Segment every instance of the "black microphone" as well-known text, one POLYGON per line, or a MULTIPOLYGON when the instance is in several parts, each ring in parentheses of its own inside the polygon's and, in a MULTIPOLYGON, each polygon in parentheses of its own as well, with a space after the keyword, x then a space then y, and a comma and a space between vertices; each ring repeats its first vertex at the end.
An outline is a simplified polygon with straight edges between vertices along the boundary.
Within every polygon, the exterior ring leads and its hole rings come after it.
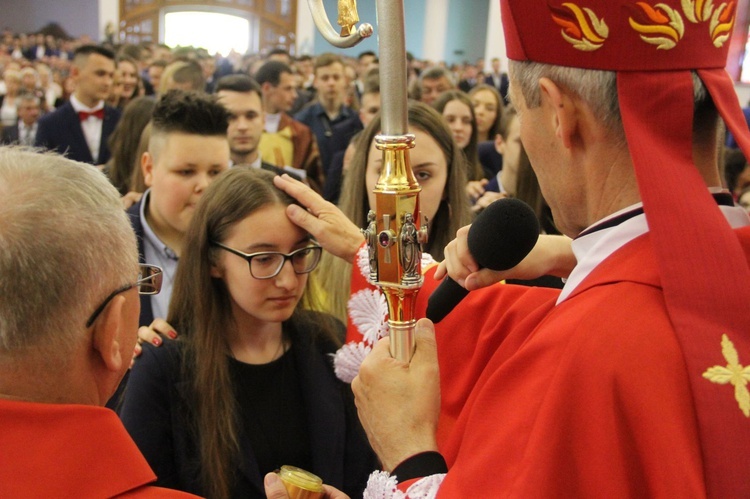
MULTIPOLYGON (((522 201, 512 198, 504 198, 492 203, 477 216, 470 227, 467 239, 468 248, 472 256, 480 267, 498 271, 510 269, 520 263, 533 248, 538 238, 540 229, 538 220, 533 210, 522 201)), ((447 276, 429 297, 426 316, 435 323, 441 321, 470 292, 447 276)))

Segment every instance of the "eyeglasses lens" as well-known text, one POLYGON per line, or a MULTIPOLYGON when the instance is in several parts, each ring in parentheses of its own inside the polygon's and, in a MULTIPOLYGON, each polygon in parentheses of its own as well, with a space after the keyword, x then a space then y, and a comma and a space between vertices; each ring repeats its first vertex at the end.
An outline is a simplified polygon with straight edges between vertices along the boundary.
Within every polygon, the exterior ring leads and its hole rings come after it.
POLYGON ((162 270, 158 267, 150 265, 141 265, 139 278, 137 282, 139 295, 140 294, 150 295, 160 293, 163 277, 162 270))

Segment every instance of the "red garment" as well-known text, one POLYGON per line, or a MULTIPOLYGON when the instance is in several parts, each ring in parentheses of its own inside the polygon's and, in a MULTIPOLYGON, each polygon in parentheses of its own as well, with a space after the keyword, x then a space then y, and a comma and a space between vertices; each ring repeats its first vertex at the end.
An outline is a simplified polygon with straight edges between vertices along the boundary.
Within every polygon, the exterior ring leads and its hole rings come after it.
POLYGON ((100 120, 104 120, 104 108, 102 108, 97 110, 89 112, 90 111, 78 111, 78 115, 81 121, 84 121, 90 117, 95 117, 100 120))
MULTIPOLYGON (((645 235, 626 245, 597 267, 566 301, 554 307, 556 292, 540 288, 496 287, 474 292, 437 327, 442 403, 439 443, 450 469, 439 490, 439 497, 486 497, 490 490, 493 497, 704 497, 706 493, 703 462, 690 385, 682 353, 666 309, 649 236, 645 235)), ((750 229, 740 230, 746 256, 750 255, 750 229)), ((716 364, 723 365, 721 345, 716 344, 716 364)), ((733 387, 715 385, 729 397, 734 397, 733 387)))
MULTIPOLYGON (((559 290, 500 284, 471 293, 436 328, 441 388, 441 410, 438 433, 439 448, 450 469, 439 488, 438 497, 515 497, 519 498, 584 497, 706 497, 705 468, 690 383, 681 348, 666 309, 649 234, 645 234, 627 244, 604 261, 560 304, 555 306, 559 290)), ((732 410, 737 410, 734 386, 714 384, 712 388, 733 401, 732 410)), ((750 226, 736 231, 750 261, 750 226)), ((715 365, 726 365, 721 344, 715 344, 715 365)), ((423 312, 430 288, 421 291, 417 308, 423 312)), ((397 484, 402 493, 417 480, 397 484)), ((357 340, 356 329, 350 328, 347 340, 357 340)), ((362 281, 354 271, 353 292, 362 281)), ((740 353, 739 363, 750 364, 740 353)))
POLYGON ((11 498, 54 497, 59 498, 156 497, 196 497, 182 492, 149 486, 156 477, 117 417, 115 413, 105 408, 81 405, 48 404, 0 400, 0 496, 11 498))

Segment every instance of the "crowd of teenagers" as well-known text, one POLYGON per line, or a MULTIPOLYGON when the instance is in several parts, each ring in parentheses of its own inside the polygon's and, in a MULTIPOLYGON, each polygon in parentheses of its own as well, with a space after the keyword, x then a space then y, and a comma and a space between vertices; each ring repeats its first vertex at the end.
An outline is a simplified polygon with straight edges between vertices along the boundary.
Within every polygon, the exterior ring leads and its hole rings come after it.
POLYGON ((747 310, 750 244, 750 133, 726 73, 715 69, 727 58, 722 42, 685 34, 678 70, 654 51, 654 43, 619 32, 624 3, 653 20, 666 13, 699 19, 684 0, 652 7, 625 0, 587 10, 589 19, 612 18, 611 37, 595 22, 602 51, 584 49, 558 27, 583 20, 572 3, 552 10, 544 0, 501 0, 508 58, 449 66, 408 57, 410 166, 420 186, 420 213, 428 223, 420 257, 424 283, 415 307, 423 317, 430 294, 447 275, 472 292, 441 322, 419 321, 416 352, 409 365, 390 358, 386 300, 371 280, 365 234, 384 157, 375 144, 381 125, 378 54, 293 56, 280 47, 265 54, 220 54, 148 43, 118 46, 5 31, 0 44, 0 434, 7 447, 0 461, 0 492, 9 497, 288 497, 276 471, 287 465, 307 470, 322 479, 324 497, 742 497, 750 493, 745 468, 736 457, 750 446, 750 341, 747 310), (476 215, 508 197, 528 203, 539 222, 539 242, 519 265, 503 272, 480 268, 470 253, 467 233, 476 215), (533 28, 545 14, 553 27, 533 28))

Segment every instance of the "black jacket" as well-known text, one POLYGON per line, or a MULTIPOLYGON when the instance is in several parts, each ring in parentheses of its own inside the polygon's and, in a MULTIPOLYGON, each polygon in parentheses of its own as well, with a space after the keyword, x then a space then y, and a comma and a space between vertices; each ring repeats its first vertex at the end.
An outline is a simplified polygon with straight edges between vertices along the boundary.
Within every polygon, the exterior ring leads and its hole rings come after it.
MULTIPOLYGON (((191 427, 194 403, 189 382, 182 374, 182 345, 179 341, 167 341, 159 348, 147 345, 131 372, 123 404, 119 412, 125 426, 158 477, 157 485, 205 495, 199 480, 197 441, 191 427)), ((333 373, 331 354, 336 350, 332 343, 322 340, 313 340, 316 336, 308 319, 309 311, 284 324, 292 340, 292 351, 306 410, 314 468, 307 470, 322 478, 324 482, 345 491, 353 497, 361 497, 370 472, 377 468, 377 462, 359 422, 350 386, 338 380, 333 373)), ((263 483, 247 435, 239 435, 241 452, 236 482, 232 497, 265 497, 263 483)))

